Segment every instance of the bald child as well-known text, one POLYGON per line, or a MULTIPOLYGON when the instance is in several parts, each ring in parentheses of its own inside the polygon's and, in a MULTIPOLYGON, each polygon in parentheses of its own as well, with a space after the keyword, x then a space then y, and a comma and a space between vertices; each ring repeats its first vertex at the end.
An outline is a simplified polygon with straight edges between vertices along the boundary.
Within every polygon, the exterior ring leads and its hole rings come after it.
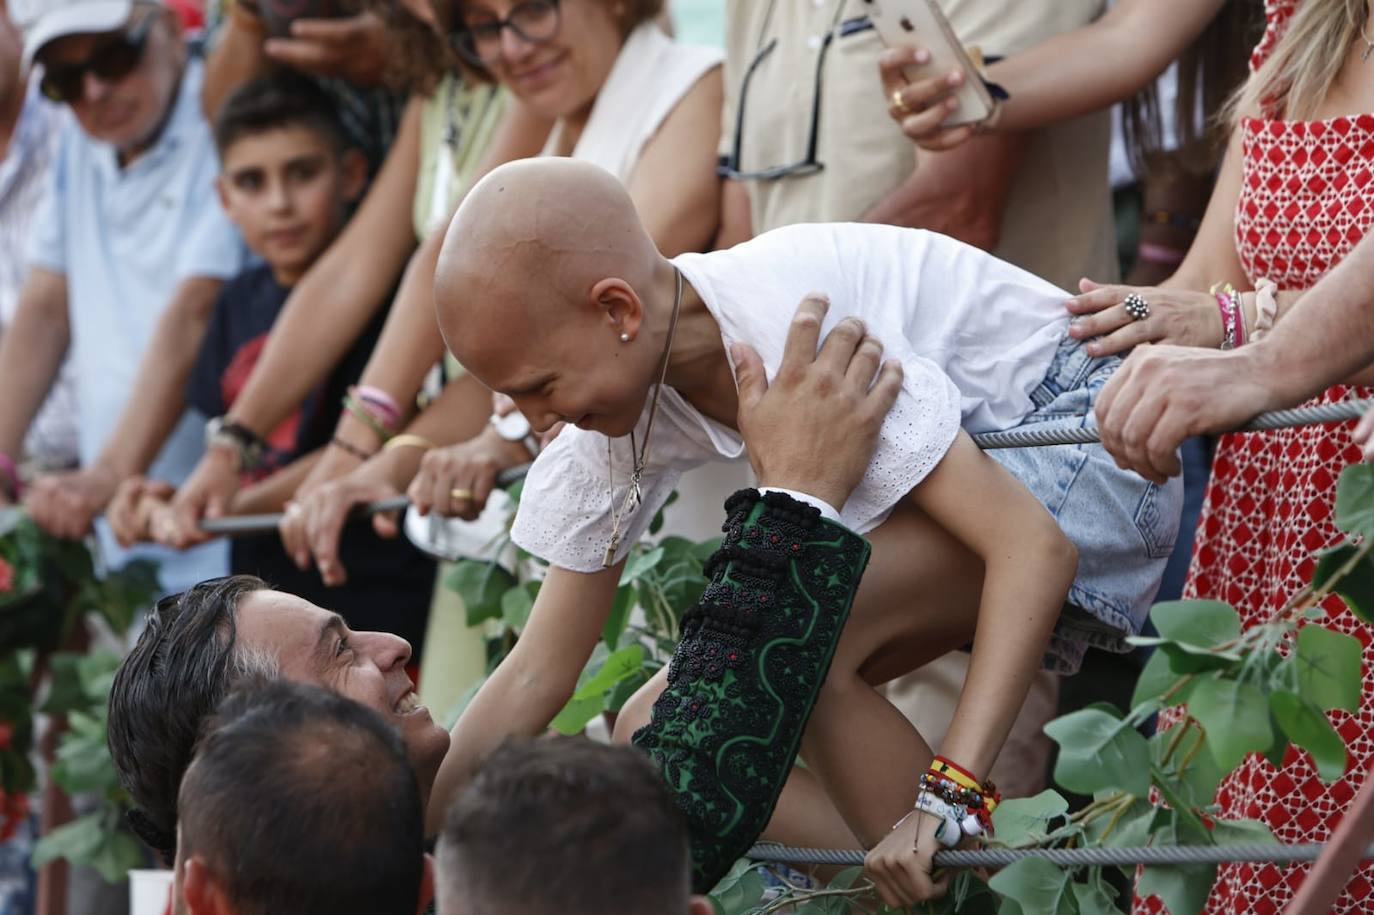
MULTIPOLYGON (((837 512, 840 522, 871 540, 873 556, 801 743, 808 772, 795 774, 779 803, 779 839, 810 846, 870 848, 869 871, 889 905, 908 904, 941 891, 929 876, 940 815, 910 815, 933 751, 875 687, 972 641, 969 674, 940 754, 981 783, 997 757, 1037 666, 1074 671, 1089 644, 1122 651, 1145 617, 1177 529, 1180 494, 1176 482, 1162 488, 1120 470, 1099 446, 1056 447, 983 454, 967 434, 1068 417, 1082 423, 1117 361, 1091 358, 1067 335, 1066 292, 979 250, 929 232, 870 225, 798 225, 768 233, 727 251, 665 258, 655 249, 623 187, 611 175, 585 163, 547 157, 503 165, 472 188, 452 224, 435 274, 439 325, 452 352, 480 381, 512 398, 536 430, 570 423, 531 468, 512 533, 515 542, 552 566, 519 643, 464 712, 436 790, 451 792, 469 778, 475 763, 508 737, 538 735, 565 704, 606 623, 625 558, 686 468, 741 456, 734 368, 745 359, 771 376, 779 366, 795 302, 813 294, 823 298, 821 329, 861 354, 884 352, 901 363, 902 387, 866 476, 837 512), (815 777, 834 808, 816 803, 815 777)), ((664 671, 622 713, 624 737, 666 684, 664 671)))

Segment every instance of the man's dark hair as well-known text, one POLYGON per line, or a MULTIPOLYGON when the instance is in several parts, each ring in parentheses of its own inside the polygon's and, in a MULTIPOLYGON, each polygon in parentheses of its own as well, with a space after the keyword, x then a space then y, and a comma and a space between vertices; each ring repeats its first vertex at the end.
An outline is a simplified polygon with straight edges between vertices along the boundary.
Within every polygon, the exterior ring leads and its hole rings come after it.
POLYGON ((243 597, 269 586, 252 576, 235 576, 202 582, 181 593, 163 598, 147 616, 145 629, 115 675, 109 701, 108 743, 121 784, 129 793, 138 809, 130 813, 130 822, 139 835, 170 864, 175 854, 178 789, 206 723, 232 686, 250 676, 274 677, 276 664, 271 656, 241 651, 236 645, 235 612, 243 597))
POLYGON ((424 866, 424 817, 419 787, 399 734, 376 713, 361 704, 318 687, 277 680, 231 692, 213 720, 182 783, 180 835, 183 860, 199 855, 237 915, 412 915, 417 911, 424 866))
POLYGON ((562 737, 502 745, 486 759, 473 781, 448 811, 439 849, 440 915, 508 915, 605 915, 648 915, 687 910, 690 897, 690 867, 686 824, 655 767, 642 753, 630 747, 601 745, 581 738, 562 737))
POLYGON ((222 104, 215 119, 214 134, 217 149, 221 159, 233 144, 243 138, 289 127, 304 127, 317 132, 328 140, 337 153, 341 154, 352 145, 333 100, 319 85, 296 71, 282 68, 245 84, 231 94, 222 104))

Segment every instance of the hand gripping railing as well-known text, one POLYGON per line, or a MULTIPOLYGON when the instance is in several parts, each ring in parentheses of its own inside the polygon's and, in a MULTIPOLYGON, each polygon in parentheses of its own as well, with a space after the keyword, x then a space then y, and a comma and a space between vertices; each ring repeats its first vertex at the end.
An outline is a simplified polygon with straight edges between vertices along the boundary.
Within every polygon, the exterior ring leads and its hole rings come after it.
MULTIPOLYGON (((994 449, 1040 447, 1059 445, 1087 444, 1101 441, 1097 427, 1090 422, 1086 424, 1046 423, 1008 430, 974 434, 971 439, 984 450, 994 449)), ((1344 421, 1359 418, 1374 402, 1359 400, 1261 413, 1238 431, 1258 431, 1344 421)), ((201 521, 201 529, 207 533, 229 535, 269 532, 276 529, 283 517, 280 513, 238 516, 201 521)), ((360 517, 381 512, 403 510, 410 504, 403 496, 360 506, 353 512, 360 517)), ((506 487, 523 478, 528 469, 527 465, 503 471, 497 481, 498 487, 506 487)))

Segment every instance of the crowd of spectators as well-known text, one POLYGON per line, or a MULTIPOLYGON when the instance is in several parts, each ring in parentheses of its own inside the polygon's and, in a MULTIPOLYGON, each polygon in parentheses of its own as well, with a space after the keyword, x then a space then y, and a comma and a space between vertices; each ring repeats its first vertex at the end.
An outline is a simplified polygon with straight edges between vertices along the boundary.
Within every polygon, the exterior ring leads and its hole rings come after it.
MULTIPOLYGON (((1104 444, 1119 464, 1157 485, 1185 473, 1183 537, 1144 548, 1169 566, 1160 595, 1225 599, 1253 626, 1307 582, 1314 551, 1334 542, 1335 477, 1374 449, 1374 423, 1219 436, 1264 408, 1366 397, 1374 346, 1368 313, 1374 92, 1366 0, 937 0, 1004 100, 977 126, 943 127, 967 72, 931 73, 922 47, 884 47, 863 0, 338 0, 301 5, 269 0, 0 0, 0 504, 20 504, 54 537, 91 539, 103 569, 152 558, 164 593, 119 676, 110 737, 143 839, 177 867, 177 903, 190 912, 424 911, 467 913, 591 912, 610 893, 630 912, 709 910, 688 886, 686 827, 650 766, 632 750, 562 740, 469 746, 445 769, 450 737, 416 707, 448 708, 486 672, 485 642, 444 580, 455 542, 479 544, 506 524, 498 474, 529 463, 559 430, 529 420, 455 360, 435 315, 435 283, 452 217, 473 185, 514 159, 570 157, 615 176, 663 256, 723 249, 799 223, 876 223, 937 232, 986 251, 1063 289, 1066 333, 1095 358, 1129 357, 1094 397, 1104 444), (202 529, 208 518, 280 513, 279 530, 223 540, 202 529), (406 495, 411 522, 389 512, 358 520, 358 505, 406 495), (1107 172, 1113 141, 1123 166, 1115 194, 1107 172), (1112 105, 1129 99, 1114 141, 1112 105), (424 837, 442 835, 432 861, 424 837)), ((1333 713, 1357 763, 1331 786, 1297 748, 1280 764, 1249 758, 1218 792, 1220 815, 1263 817, 1283 841, 1325 840, 1374 754, 1374 697, 1355 714, 1333 713)), ((1037 671, 997 761, 981 774, 1015 797, 1044 787, 1051 749, 1040 727, 1051 717, 1130 688, 1140 657, 1089 650, 1077 675, 1037 671)), ((933 749, 950 733, 971 660, 963 649, 887 679, 883 691, 933 749)), ((744 461, 688 471, 664 531, 701 540, 719 532, 721 499, 752 481, 744 461)), ((1288 898, 1304 869, 1223 865, 1209 911, 1252 911, 1288 898)), ((1374 651, 1374 633, 1331 598, 1331 619, 1374 651)), ((647 719, 651 695, 627 706, 626 721, 647 719)), ((1368 900, 1350 888, 1337 911, 1358 911, 1368 900)))

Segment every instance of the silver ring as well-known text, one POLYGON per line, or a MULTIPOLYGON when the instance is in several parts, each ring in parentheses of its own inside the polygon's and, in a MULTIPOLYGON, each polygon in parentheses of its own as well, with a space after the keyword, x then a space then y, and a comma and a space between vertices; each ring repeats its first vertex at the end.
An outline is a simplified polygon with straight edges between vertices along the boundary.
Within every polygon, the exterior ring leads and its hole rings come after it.
POLYGON ((1147 301, 1140 293, 1132 292, 1126 296, 1122 303, 1130 317, 1135 321, 1144 321, 1150 316, 1150 309, 1147 301))

